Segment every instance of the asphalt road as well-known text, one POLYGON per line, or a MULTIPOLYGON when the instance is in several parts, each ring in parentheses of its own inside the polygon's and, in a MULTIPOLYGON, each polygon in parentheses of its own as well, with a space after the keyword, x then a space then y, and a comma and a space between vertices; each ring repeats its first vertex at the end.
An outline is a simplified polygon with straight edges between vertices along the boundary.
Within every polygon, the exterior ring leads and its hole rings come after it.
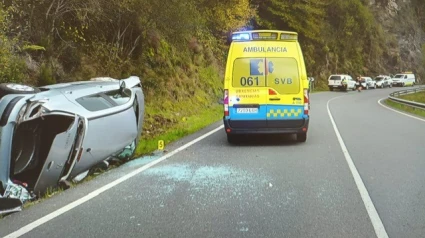
MULTIPOLYGON (((91 198, 84 202, 80 198, 101 187, 130 174, 150 162, 157 161, 160 155, 137 160, 23 211, 0 220, 0 237, 5 236, 41 218, 38 223, 23 231, 22 237, 369 237, 376 237, 373 222, 365 207, 370 206, 362 198, 346 159, 347 154, 351 157, 376 209, 378 218, 382 223, 389 237, 422 237, 425 232, 425 145, 425 122, 391 111, 376 102, 398 88, 354 92, 324 92, 311 95, 311 119, 307 142, 302 144, 295 142, 291 136, 246 138, 238 145, 228 146, 223 128, 168 158, 91 198), (328 101, 330 111, 347 149, 344 155, 327 111, 328 101), (69 205, 66 210, 57 210, 72 202, 82 203, 77 206, 69 205), (49 214, 55 217, 45 217, 49 214)), ((168 153, 223 124, 219 122, 201 131, 168 146, 168 153)))

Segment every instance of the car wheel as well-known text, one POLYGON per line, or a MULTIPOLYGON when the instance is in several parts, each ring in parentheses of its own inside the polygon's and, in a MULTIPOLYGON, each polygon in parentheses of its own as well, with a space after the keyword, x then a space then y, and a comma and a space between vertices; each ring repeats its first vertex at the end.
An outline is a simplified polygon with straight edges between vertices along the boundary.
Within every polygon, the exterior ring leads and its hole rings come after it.
POLYGON ((30 86, 12 83, 4 83, 0 84, 0 98, 6 95, 11 94, 34 94, 40 92, 40 89, 30 86))
POLYGON ((369 86, 367 84, 365 89, 368 90, 369 88, 369 86))
POLYGON ((381 84, 381 88, 384 88, 384 84, 381 84))
POLYGON ((297 141, 300 142, 306 142, 307 138, 307 133, 305 132, 303 133, 297 133, 297 141))
POLYGON ((229 144, 233 144, 237 143, 237 139, 236 135, 227 134, 227 140, 229 144))
POLYGON ((333 87, 329 87, 329 90, 332 91, 333 91, 333 87))

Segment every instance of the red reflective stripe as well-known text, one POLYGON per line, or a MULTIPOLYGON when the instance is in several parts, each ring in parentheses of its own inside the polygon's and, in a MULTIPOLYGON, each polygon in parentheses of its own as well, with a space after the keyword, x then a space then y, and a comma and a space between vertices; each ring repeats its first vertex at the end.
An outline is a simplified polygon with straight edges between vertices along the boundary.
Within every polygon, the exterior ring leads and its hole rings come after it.
POLYGON ((229 99, 228 91, 226 88, 224 91, 224 97, 223 101, 224 107, 224 116, 229 116, 229 107, 228 109, 229 99))
POLYGON ((308 90, 306 89, 304 89, 304 114, 307 115, 309 114, 309 103, 308 90))

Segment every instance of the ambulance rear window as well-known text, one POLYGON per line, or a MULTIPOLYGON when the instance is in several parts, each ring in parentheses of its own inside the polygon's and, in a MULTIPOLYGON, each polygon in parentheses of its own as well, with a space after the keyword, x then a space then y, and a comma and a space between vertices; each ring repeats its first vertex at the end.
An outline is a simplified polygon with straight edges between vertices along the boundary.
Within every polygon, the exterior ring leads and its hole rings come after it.
POLYGON ((331 75, 330 80, 341 80, 341 77, 339 76, 332 76, 331 75))
POLYGON ((266 87, 265 72, 265 58, 238 58, 234 60, 233 71, 233 78, 232 83, 233 87, 266 87))
POLYGON ((283 94, 298 94, 300 91, 300 83, 298 64, 297 60, 295 58, 283 57, 277 57, 273 58, 267 58, 267 63, 268 67, 267 72, 268 72, 267 77, 267 86, 275 89, 278 93, 283 94))
POLYGON ((271 58, 236 58, 233 65, 233 70, 232 87, 241 87, 245 88, 250 87, 271 87, 281 94, 296 94, 300 92, 300 85, 298 64, 295 58, 281 57, 275 57, 271 58))

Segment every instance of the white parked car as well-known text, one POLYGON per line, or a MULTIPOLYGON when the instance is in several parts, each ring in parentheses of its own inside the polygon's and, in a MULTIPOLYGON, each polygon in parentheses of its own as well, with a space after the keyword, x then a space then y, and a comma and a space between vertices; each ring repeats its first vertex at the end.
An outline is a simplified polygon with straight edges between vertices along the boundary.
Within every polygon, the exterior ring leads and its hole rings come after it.
POLYGON ((328 79, 328 86, 330 91, 332 91, 335 89, 346 91, 350 90, 350 89, 354 91, 356 88, 356 83, 350 75, 340 74, 336 75, 330 75, 330 77, 328 79))
POLYGON ((376 86, 379 88, 392 87, 392 80, 390 76, 386 75, 377 75, 379 76, 375 77, 376 86))
POLYGON ((368 77, 361 77, 360 79, 362 87, 367 90, 368 89, 372 88, 376 89, 377 85, 376 87, 376 81, 372 80, 372 78, 368 77))

